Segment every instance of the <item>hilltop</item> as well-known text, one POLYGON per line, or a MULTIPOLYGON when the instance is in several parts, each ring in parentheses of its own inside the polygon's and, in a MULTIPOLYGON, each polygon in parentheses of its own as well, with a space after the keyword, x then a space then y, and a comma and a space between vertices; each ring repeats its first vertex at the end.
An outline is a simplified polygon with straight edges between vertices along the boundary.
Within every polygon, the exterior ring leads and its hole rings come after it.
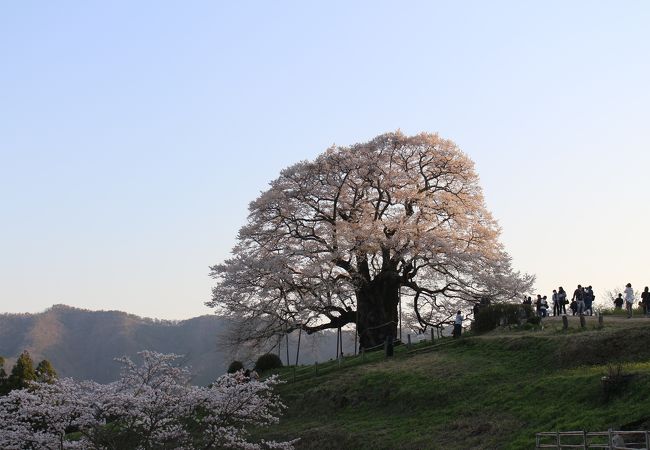
POLYGON ((289 409, 270 438, 301 437, 300 449, 439 449, 500 448, 512 449, 535 448, 535 432, 565 430, 648 429, 650 420, 650 319, 638 318, 630 320, 606 316, 604 328, 598 330, 596 318, 588 318, 586 330, 580 330, 577 317, 570 317, 570 330, 563 331, 559 319, 547 319, 543 330, 520 331, 501 329, 479 336, 468 336, 458 340, 445 338, 433 344, 421 344, 408 353, 406 348, 398 349, 394 358, 386 360, 381 354, 366 355, 365 363, 358 358, 347 358, 340 367, 336 365, 297 369, 294 383, 292 371, 285 369, 281 374, 288 382, 279 389, 289 409), (625 378, 613 387, 600 381, 604 375, 615 375, 620 363, 625 378))

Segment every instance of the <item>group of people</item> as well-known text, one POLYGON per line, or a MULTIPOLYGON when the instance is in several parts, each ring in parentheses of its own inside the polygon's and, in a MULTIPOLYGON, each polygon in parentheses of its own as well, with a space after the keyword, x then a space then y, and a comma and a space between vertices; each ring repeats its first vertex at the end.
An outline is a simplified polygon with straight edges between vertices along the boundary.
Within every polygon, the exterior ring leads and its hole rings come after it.
MULTIPOLYGON (((555 316, 566 314, 566 305, 568 305, 574 316, 577 312, 578 306, 575 300, 576 296, 574 292, 574 297, 571 302, 567 299, 567 294, 563 287, 559 287, 557 290, 553 289, 552 300, 552 315, 555 316)), ((547 296, 538 295, 534 303, 536 315, 543 318, 549 316, 549 312, 550 306, 548 302, 547 296)), ((576 292, 580 291, 580 298, 582 299, 589 298, 589 310, 591 311, 592 304, 594 299, 592 287, 588 287, 589 294, 586 293, 587 291, 579 285, 576 292)), ((533 306, 533 301, 531 297, 524 296, 523 304, 533 306)), ((585 310, 585 303, 582 303, 583 311, 585 310)))
POLYGON ((593 315, 593 305, 595 297, 592 286, 585 287, 578 285, 572 296, 570 307, 573 315, 593 315))
MULTIPOLYGON (((570 300, 563 286, 553 290, 552 301, 552 316, 567 315, 567 304, 572 315, 593 315, 594 311, 594 303, 595 297, 592 286, 583 287, 582 285, 578 285, 570 300)), ((630 282, 628 283, 623 293, 619 293, 617 297, 613 301, 616 309, 622 309, 624 303, 628 314, 628 318, 632 316, 632 312, 635 296, 630 282)), ((538 295, 534 303, 536 314, 540 317, 544 318, 551 314, 549 310, 551 306, 548 302, 547 296, 538 295)), ((644 315, 650 315, 650 290, 646 286, 641 295, 641 300, 640 304, 643 309, 644 315)), ((531 297, 524 296, 523 304, 533 306, 533 301, 531 297)))

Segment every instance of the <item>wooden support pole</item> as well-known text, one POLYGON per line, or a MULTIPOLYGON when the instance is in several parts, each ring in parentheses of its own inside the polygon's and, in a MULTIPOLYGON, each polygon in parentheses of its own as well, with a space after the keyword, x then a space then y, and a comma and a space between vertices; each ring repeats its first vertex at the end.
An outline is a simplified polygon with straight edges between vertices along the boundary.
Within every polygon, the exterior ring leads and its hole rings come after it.
POLYGON ((599 314, 598 317, 598 326, 599 328, 603 328, 604 324, 603 323, 604 319, 602 314, 599 314))
POLYGON ((336 345, 336 358, 338 361, 339 357, 339 344, 340 328, 337 328, 336 345))
POLYGON ((580 317, 580 324, 583 329, 586 327, 586 321, 585 316, 581 314, 580 317))
POLYGON ((289 333, 285 332, 286 342, 286 352, 287 366, 290 366, 289 347, 289 333))
POLYGON ((563 330, 568 330, 568 317, 565 315, 563 315, 562 318, 563 326, 563 330))
POLYGON ((613 448, 613 441, 612 430, 610 427, 608 430, 608 442, 609 448, 613 448))
POLYGON ((434 340, 434 328, 432 327, 430 331, 431 331, 431 341, 433 344, 434 340))
POLYGON ((295 365, 297 366, 299 363, 299 354, 301 342, 301 336, 302 328, 299 328, 299 333, 297 346, 296 355, 295 365))
POLYGON ((407 347, 410 351, 411 347, 411 335, 409 334, 407 334, 407 347))

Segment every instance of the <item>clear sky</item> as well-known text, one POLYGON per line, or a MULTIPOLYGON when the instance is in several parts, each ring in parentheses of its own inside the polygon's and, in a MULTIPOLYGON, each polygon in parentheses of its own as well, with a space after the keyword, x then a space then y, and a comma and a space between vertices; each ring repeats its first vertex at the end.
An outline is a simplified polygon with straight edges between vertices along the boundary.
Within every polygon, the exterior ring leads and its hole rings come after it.
POLYGON ((226 258, 247 213, 247 205, 289 164, 316 156, 332 143, 353 144, 399 128, 407 134, 430 130, 453 140, 475 160, 489 206, 503 228, 502 238, 517 268, 538 275, 537 290, 548 295, 559 284, 571 291, 577 283, 592 284, 597 293, 631 282, 635 288, 650 284, 649 196, 650 184, 650 1, 539 1, 535 2, 433 1, 386 2, 373 0, 349 2, 218 1, 4 2, 0 5, 0 312, 37 312, 57 302, 90 309, 117 309, 152 317, 179 319, 212 312, 202 304, 211 297, 208 267, 226 258))

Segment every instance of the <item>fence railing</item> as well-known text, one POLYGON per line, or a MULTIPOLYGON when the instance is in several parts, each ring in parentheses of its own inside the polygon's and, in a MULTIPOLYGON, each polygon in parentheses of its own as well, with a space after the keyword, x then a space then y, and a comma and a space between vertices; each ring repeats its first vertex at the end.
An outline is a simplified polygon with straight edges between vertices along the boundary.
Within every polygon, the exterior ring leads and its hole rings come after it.
POLYGON ((603 432, 572 431, 558 432, 544 432, 536 433, 536 449, 585 449, 632 450, 637 450, 641 449, 650 450, 650 431, 630 431, 614 430, 610 430, 603 432))
MULTIPOLYGON (((372 348, 366 349, 358 354, 342 357, 336 360, 332 360, 322 363, 317 362, 311 365, 303 366, 292 366, 289 371, 285 370, 280 376, 280 379, 290 382, 301 381, 312 377, 355 366, 365 362, 378 361, 386 359, 385 348, 385 343, 372 348)), ((422 341, 412 344, 409 342, 405 343, 398 340, 395 341, 394 345, 403 350, 394 354, 391 358, 400 358, 410 356, 417 353, 433 351, 440 347, 450 343, 454 340, 448 336, 443 338, 439 338, 434 341, 422 341)))

